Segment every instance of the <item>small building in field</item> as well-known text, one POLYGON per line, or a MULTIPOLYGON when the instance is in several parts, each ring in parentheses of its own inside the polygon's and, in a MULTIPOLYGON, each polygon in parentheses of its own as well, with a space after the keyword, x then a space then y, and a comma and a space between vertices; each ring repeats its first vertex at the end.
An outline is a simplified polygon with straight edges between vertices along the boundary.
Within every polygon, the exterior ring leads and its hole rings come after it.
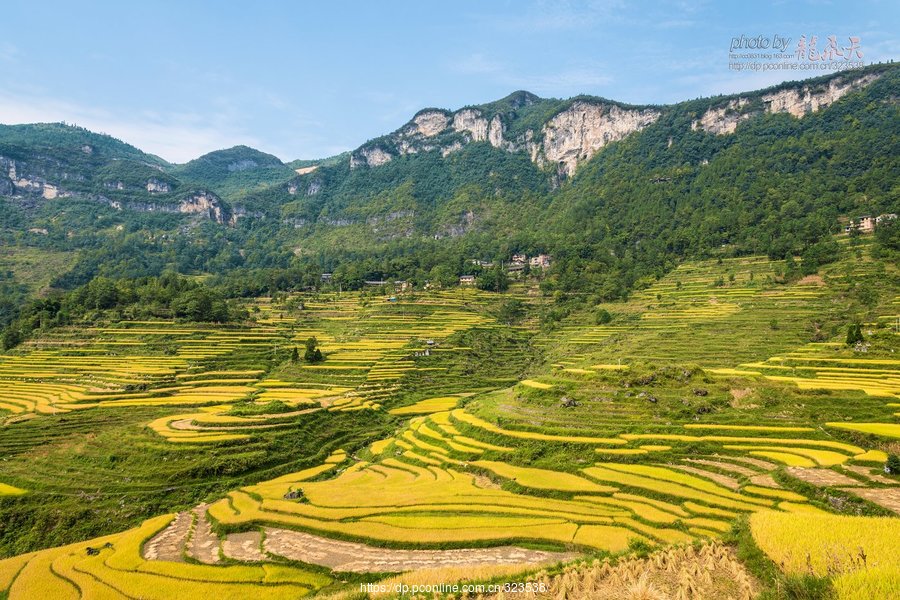
POLYGON ((459 285, 475 285, 476 279, 474 275, 464 275, 459 278, 459 285))
POLYGON ((328 282, 332 280, 333 278, 333 274, 331 273, 322 273, 321 276, 321 281, 324 282, 328 282))
POLYGON ((406 291, 411 288, 411 284, 405 280, 398 280, 393 282, 395 290, 402 292, 406 291))

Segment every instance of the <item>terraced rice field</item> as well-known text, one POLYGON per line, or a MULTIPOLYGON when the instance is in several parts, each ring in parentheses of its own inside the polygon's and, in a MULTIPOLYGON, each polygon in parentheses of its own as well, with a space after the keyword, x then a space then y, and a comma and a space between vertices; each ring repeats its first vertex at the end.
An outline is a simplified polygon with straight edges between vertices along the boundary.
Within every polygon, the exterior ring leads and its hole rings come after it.
MULTIPOLYGON (((12 600, 33 597, 33 590, 54 597, 152 597, 223 596, 299 597, 320 591, 351 592, 348 572, 370 577, 425 568, 435 573, 515 573, 591 553, 619 553, 637 547, 686 546, 656 553, 643 568, 674 594, 712 586, 700 573, 674 574, 668 566, 700 560, 719 588, 748 596, 760 587, 716 541, 747 517, 759 547, 787 572, 838 573, 833 585, 847 599, 854 585, 875 597, 896 584, 896 547, 873 531, 894 531, 900 511, 900 480, 880 472, 889 452, 896 452, 896 366, 888 356, 897 339, 885 327, 872 334, 874 351, 860 353, 834 338, 813 344, 797 324, 830 308, 836 279, 809 279, 788 285, 775 282, 781 264, 757 257, 687 263, 610 311, 615 319, 604 326, 569 321, 557 330, 536 332, 536 321, 509 328, 493 320, 497 300, 478 290, 444 290, 390 304, 374 295, 303 296, 303 311, 288 311, 283 300, 256 299, 251 306, 255 322, 227 328, 156 322, 126 322, 81 333, 61 330, 0 359, 0 412, 9 432, 51 422, 64 437, 70 424, 93 414, 111 419, 130 410, 149 415, 129 432, 154 452, 163 447, 177 475, 190 468, 191 452, 216 458, 207 465, 215 479, 233 477, 129 531, 0 560, 0 591, 12 600), (273 448, 282 458, 320 428, 330 436, 314 462, 301 455, 275 465, 266 462, 273 448), (314 336, 327 357, 323 363, 291 363, 287 356, 314 336), (240 460, 257 460, 252 477, 231 476, 232 456, 246 446, 240 460), (860 555, 835 557, 855 544, 864 548, 866 569, 859 568, 860 555), (874 515, 850 522, 836 511, 874 515)), ((596 598, 631 579, 610 562, 593 564, 596 598)), ((20 469, 0 486, 1 505, 37 495, 20 469)), ((569 585, 557 571, 546 579, 557 592, 569 585)))
POLYGON ((900 520, 893 518, 853 517, 829 515, 758 513, 751 518, 752 533, 759 546, 784 570, 790 573, 812 573, 822 576, 829 575, 834 578, 834 584, 839 598, 889 598, 896 593, 900 579, 900 565, 896 562, 900 551, 900 520))
POLYGON ((0 359, 0 420, 6 412, 12 420, 95 408, 164 407, 201 407, 193 412, 172 414, 147 424, 168 441, 179 443, 223 442, 247 439, 255 430, 273 428, 290 416, 304 414, 317 407, 334 412, 377 410, 400 389, 398 382, 421 369, 411 358, 414 345, 438 341, 431 351, 454 353, 460 349, 439 344, 446 337, 489 322, 477 312, 458 308, 463 302, 430 303, 415 307, 415 314, 404 315, 402 306, 362 308, 358 296, 332 302, 308 302, 306 321, 312 325, 298 328, 295 320, 275 316, 280 308, 265 301, 257 302, 257 326, 228 329, 190 326, 169 322, 124 321, 113 327, 65 331, 27 348, 20 354, 0 359), (308 337, 316 337, 329 360, 323 363, 299 366, 300 374, 287 380, 269 376, 261 369, 243 367, 259 363, 280 348, 302 345, 308 337), (229 415, 235 403, 249 401, 261 406, 274 401, 297 409, 291 413, 249 416, 229 415))

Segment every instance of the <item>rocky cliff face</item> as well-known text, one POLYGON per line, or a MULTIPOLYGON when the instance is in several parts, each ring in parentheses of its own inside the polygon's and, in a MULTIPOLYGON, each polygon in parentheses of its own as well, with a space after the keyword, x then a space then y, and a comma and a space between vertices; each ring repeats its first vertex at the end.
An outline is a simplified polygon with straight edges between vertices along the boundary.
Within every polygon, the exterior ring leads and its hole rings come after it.
POLYGON ((185 214, 199 214, 221 224, 226 222, 226 212, 221 201, 218 196, 210 192, 202 191, 193 194, 182 200, 178 206, 178 212, 185 214))
POLYGON ((848 93, 866 86, 879 78, 880 74, 869 74, 861 76, 848 75, 830 80, 827 84, 818 86, 806 85, 787 87, 762 95, 762 108, 753 110, 751 100, 745 97, 740 97, 729 100, 725 105, 709 108, 699 119, 692 121, 692 129, 701 129, 707 132, 721 135, 733 133, 739 123, 761 112, 770 113, 787 113, 797 118, 801 118, 808 114, 825 108, 837 101, 848 93))
POLYGON ((153 194, 163 194, 168 193, 171 191, 170 187, 168 183, 152 178, 147 181, 146 188, 147 192, 153 194))
MULTIPOLYGON (((129 200, 114 200, 101 196, 94 196, 88 199, 105 203, 117 210, 126 210, 140 212, 177 213, 196 216, 200 218, 208 219, 220 224, 233 224, 238 220, 218 196, 208 191, 198 191, 186 196, 176 203, 163 203, 151 201, 129 200)), ((236 217, 250 216, 247 210, 243 210, 236 217)))
POLYGON ((553 117, 543 128, 543 144, 536 157, 537 162, 544 161, 558 165, 560 173, 570 176, 574 173, 579 163, 590 159, 599 149, 611 142, 617 141, 636 131, 642 129, 659 118, 661 112, 651 109, 624 109, 619 106, 584 102, 578 101, 566 110, 553 117))
POLYGON ((0 173, 5 173, 8 184, 0 183, 0 195, 6 195, 11 196, 20 194, 39 195, 46 199, 55 199, 63 194, 57 185, 50 183, 43 177, 33 174, 22 168, 22 164, 12 159, 0 156, 0 173))
POLYGON ((740 122, 751 117, 753 113, 740 111, 749 104, 749 100, 745 98, 738 98, 730 101, 724 106, 715 108, 711 108, 705 112, 699 120, 694 120, 691 125, 692 130, 702 129, 707 132, 717 134, 726 134, 733 133, 740 122))
POLYGON ((490 117, 480 108, 465 108, 453 113, 435 110, 424 111, 416 115, 410 123, 385 138, 366 145, 350 155, 350 168, 381 166, 397 156, 439 149, 444 157, 472 142, 489 142, 493 147, 512 152, 525 151, 534 163, 558 165, 561 175, 572 175, 580 162, 587 160, 600 148, 648 125, 659 117, 660 112, 654 109, 629 109, 605 102, 577 101, 551 119, 539 130, 528 129, 511 139, 507 138, 507 125, 499 113, 490 117))

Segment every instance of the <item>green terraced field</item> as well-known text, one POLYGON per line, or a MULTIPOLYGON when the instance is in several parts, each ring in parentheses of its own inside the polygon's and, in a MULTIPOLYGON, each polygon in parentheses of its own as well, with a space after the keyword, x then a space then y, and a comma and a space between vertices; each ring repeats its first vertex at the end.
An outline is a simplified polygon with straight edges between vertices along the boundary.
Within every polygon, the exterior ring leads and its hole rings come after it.
MULTIPOLYGON (((586 308, 550 331, 532 317, 511 328, 493 317, 503 297, 472 289, 437 290, 394 302, 354 293, 302 297, 303 310, 264 297, 248 303, 255 320, 226 327, 163 321, 130 321, 57 329, 0 358, 0 557, 0 593, 13 600, 32 597, 115 598, 144 594, 159 598, 199 593, 233 597, 291 597, 350 590, 352 583, 328 570, 329 544, 359 544, 385 552, 482 550, 510 545, 593 556, 729 536, 734 525, 749 520, 763 550, 773 556, 771 523, 816 522, 843 513, 896 521, 900 480, 880 472, 890 453, 897 453, 898 333, 886 325, 896 295, 886 295, 871 309, 865 350, 843 345, 840 303, 847 293, 840 265, 832 265, 819 277, 779 284, 780 264, 758 256, 686 263, 619 305, 602 305, 616 316, 607 325, 592 325, 586 308), (322 363, 291 362, 290 352, 314 336, 326 357, 322 363), (324 545, 315 567, 290 536, 324 545)), ((540 306, 520 289, 529 311, 540 306)))

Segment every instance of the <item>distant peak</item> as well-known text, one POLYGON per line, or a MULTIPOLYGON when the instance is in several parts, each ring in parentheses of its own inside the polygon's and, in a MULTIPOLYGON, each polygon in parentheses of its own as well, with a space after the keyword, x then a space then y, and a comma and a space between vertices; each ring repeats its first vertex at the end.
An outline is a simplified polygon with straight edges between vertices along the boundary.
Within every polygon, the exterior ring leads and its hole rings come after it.
POLYGON ((533 104, 541 101, 542 98, 526 90, 519 90, 513 92, 500 101, 508 103, 516 108, 533 104))

